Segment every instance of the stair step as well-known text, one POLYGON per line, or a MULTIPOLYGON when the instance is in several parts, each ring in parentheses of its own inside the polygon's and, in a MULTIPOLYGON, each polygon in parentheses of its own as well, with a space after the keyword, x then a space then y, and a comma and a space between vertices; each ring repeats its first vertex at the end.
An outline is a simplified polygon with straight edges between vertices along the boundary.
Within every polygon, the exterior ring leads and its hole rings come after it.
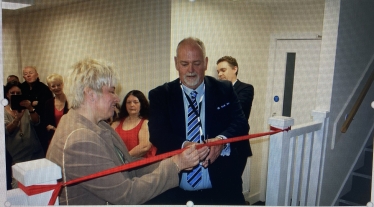
MULTIPOLYGON (((339 201, 339 205, 337 206, 363 206, 361 204, 352 202, 350 201, 348 201, 340 199, 339 201)), ((364 207, 366 205, 365 203, 364 207)))
POLYGON ((353 175, 365 177, 365 178, 370 179, 372 178, 372 166, 364 165, 364 166, 358 169, 353 172, 353 175))
POLYGON ((371 142, 370 145, 365 147, 364 152, 363 150, 364 156, 364 166, 361 167, 353 172, 352 173, 352 183, 351 190, 347 193, 341 197, 340 197, 338 205, 341 206, 366 206, 369 201, 370 203, 371 195, 371 182, 372 178, 373 158, 373 145, 371 142))
POLYGON ((361 176, 353 176, 352 179, 352 189, 346 194, 340 198, 339 202, 345 205, 365 205, 370 201, 371 193, 371 180, 361 176))
POLYGON ((349 191, 351 192, 349 192, 340 198, 339 202, 342 203, 346 204, 344 205, 355 206, 366 206, 366 205, 370 200, 370 193, 369 191, 369 195, 358 194, 355 192, 349 191))
POLYGON ((354 190, 358 193, 363 194, 368 194, 370 198, 371 184, 371 179, 365 178, 361 176, 353 176, 352 179, 352 190, 354 190))
POLYGON ((369 165, 372 166, 373 160, 373 150, 371 149, 367 149, 366 147, 365 152, 365 156, 364 161, 365 165, 369 165))

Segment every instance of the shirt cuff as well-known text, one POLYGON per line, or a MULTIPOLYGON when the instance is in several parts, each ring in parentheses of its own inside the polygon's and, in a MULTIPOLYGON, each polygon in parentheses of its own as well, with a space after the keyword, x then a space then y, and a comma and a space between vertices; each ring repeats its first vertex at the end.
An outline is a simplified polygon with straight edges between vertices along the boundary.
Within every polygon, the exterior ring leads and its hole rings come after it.
MULTIPOLYGON (((223 149, 220 155, 223 156, 230 156, 231 151, 230 144, 231 143, 226 143, 228 144, 225 144, 223 149)), ((217 137, 221 139, 226 139, 228 138, 223 135, 218 135, 217 137)))

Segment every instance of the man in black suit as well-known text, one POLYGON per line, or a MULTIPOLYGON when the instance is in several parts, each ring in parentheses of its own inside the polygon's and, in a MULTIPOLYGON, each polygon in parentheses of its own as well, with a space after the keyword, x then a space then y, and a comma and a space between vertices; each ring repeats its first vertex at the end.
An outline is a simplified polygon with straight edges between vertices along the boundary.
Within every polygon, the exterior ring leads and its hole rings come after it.
MULTIPOLYGON (((241 105, 241 107, 245 115, 247 120, 248 120, 251 111, 252 103, 254 95, 254 87, 250 84, 244 83, 238 80, 237 76, 239 68, 236 59, 230 56, 224 56, 217 61, 217 68, 218 78, 221 80, 226 80, 230 81, 233 85, 235 92, 236 92, 241 105)), ((252 156, 252 154, 249 142, 246 140, 239 143, 243 143, 238 147, 240 158, 240 164, 239 166, 242 172, 244 172, 247 160, 247 157, 252 156)))
MULTIPOLYGON (((220 81, 205 75, 208 63, 203 42, 196 38, 188 37, 179 43, 176 51, 175 66, 179 74, 179 78, 173 81, 157 87, 149 92, 150 107, 149 130, 151 143, 156 146, 158 154, 186 147, 194 143, 189 138, 190 119, 191 115, 196 118, 198 125, 195 131, 198 137, 197 142, 201 143, 230 138, 247 134, 249 129, 248 122, 245 117, 231 83, 224 81, 220 81), (193 90, 197 92, 196 99, 189 95, 193 90), (192 107, 194 101, 196 105, 192 107)), ((196 178, 196 182, 191 185, 188 171, 181 173, 180 187, 169 190, 147 204, 172 204, 185 205, 187 201, 191 200, 197 205, 244 205, 245 201, 242 192, 241 172, 237 169, 239 157, 237 148, 239 143, 231 143, 227 145, 213 146, 209 148, 205 147, 199 150, 201 165, 193 170, 200 168, 192 178, 196 178), (209 150, 208 156, 205 151, 209 150)))

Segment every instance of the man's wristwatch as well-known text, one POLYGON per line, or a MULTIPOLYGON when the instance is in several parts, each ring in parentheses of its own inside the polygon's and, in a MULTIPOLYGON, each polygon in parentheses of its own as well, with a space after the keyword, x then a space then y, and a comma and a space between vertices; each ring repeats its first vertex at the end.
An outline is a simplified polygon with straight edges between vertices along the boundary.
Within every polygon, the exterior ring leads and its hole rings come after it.
POLYGON ((36 112, 34 107, 32 110, 29 110, 30 115, 31 114, 36 112))

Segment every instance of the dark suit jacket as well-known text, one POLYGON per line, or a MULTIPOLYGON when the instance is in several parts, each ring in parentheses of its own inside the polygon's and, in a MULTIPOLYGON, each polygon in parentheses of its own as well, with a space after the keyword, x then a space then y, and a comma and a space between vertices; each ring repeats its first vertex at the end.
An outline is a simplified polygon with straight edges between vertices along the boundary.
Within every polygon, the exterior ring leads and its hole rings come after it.
POLYGON ((253 100, 254 94, 254 89, 252 85, 250 84, 244 83, 238 80, 237 81, 233 87, 238 96, 238 98, 242 107, 244 114, 245 115, 248 120, 250 115, 253 100))
MULTIPOLYGON (((237 80, 233 86, 236 93, 240 102, 242 109, 247 120, 248 120, 250 115, 254 93, 254 89, 252 85, 246 83, 240 82, 242 81, 237 80)), ((239 143, 243 143, 239 146, 239 152, 246 161, 247 157, 252 156, 252 152, 248 141, 247 140, 239 142, 239 143)))
MULTIPOLYGON (((183 142, 186 141, 186 133, 185 114, 183 104, 183 94, 180 85, 179 78, 174 81, 167 83, 154 89, 149 92, 150 110, 149 124, 150 140, 157 149, 157 154, 164 153, 181 148, 183 142)), ((240 104, 234 91, 231 83, 227 81, 219 81, 207 75, 204 79, 205 85, 205 136, 212 139, 218 135, 223 135, 229 138, 248 134, 249 126, 247 121, 241 109, 240 104)), ((237 172, 236 163, 238 156, 237 147, 239 143, 231 143, 231 156, 219 156, 216 161, 208 167, 213 188, 219 188, 226 191, 235 189, 241 192, 242 187, 241 172, 237 172)))

